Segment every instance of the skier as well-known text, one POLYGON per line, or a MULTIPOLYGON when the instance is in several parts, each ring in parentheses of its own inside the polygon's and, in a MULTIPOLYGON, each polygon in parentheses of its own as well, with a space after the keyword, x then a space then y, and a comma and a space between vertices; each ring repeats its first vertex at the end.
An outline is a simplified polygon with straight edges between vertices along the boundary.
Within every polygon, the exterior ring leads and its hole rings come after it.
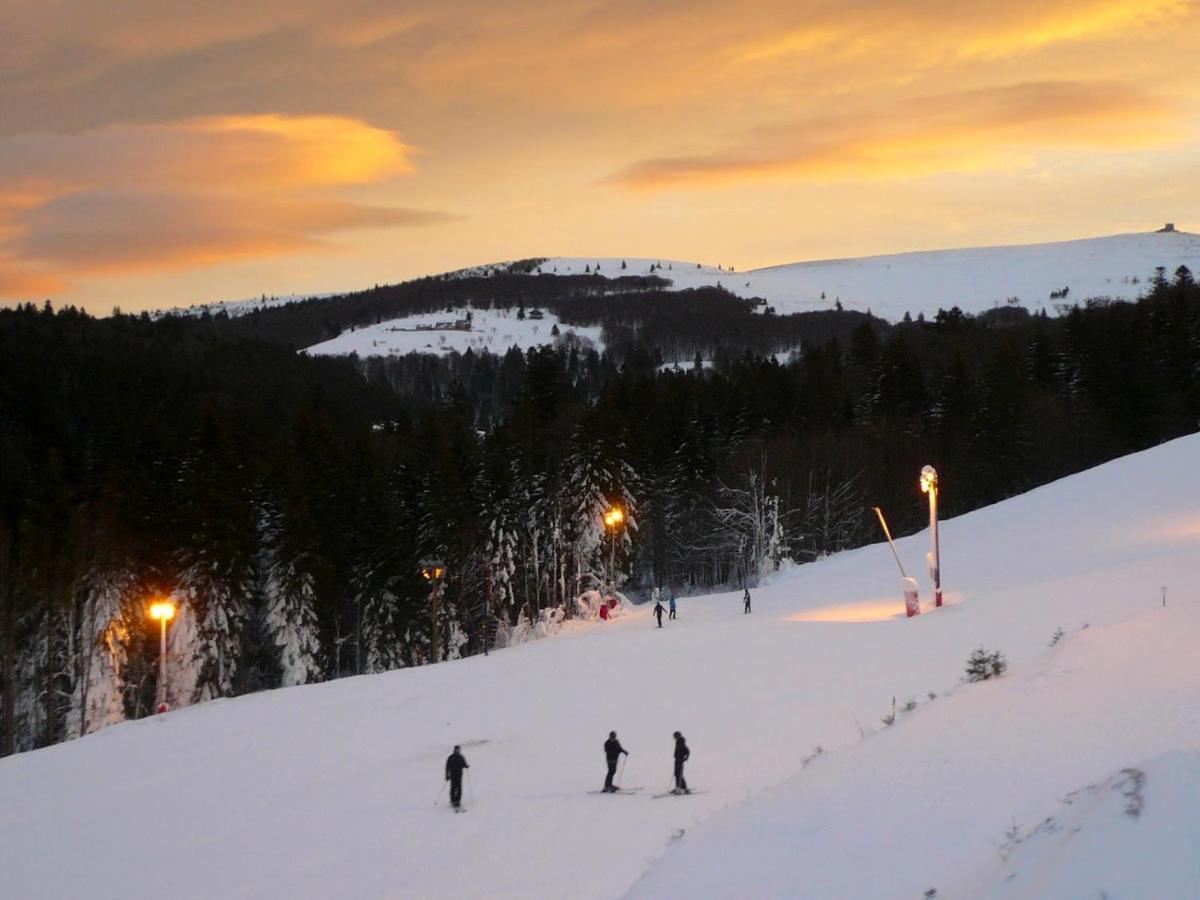
POLYGON ((664 612, 664 608, 661 603, 661 601, 656 600, 653 611, 658 623, 658 627, 662 629, 662 617, 664 612))
POLYGON ((679 731, 674 731, 675 740, 674 757, 674 771, 675 787, 671 793, 678 794, 684 794, 691 793, 684 778, 684 765, 690 756, 690 751, 686 744, 685 739, 679 731))
POLYGON ((672 593, 669 600, 669 620, 676 620, 676 599, 673 593, 672 593))
POLYGON ((621 754, 628 756, 628 752, 620 745, 615 731, 610 731, 609 737, 604 746, 607 765, 607 774, 603 792, 615 792, 619 789, 612 784, 617 767, 618 759, 621 754))
POLYGON ((749 614, 751 611, 751 595, 747 586, 744 593, 744 614, 749 614))
POLYGON ((450 803, 456 810, 460 808, 462 793, 462 782, 463 770, 470 767, 461 753, 460 745, 455 745, 452 754, 447 758, 445 766, 445 779, 450 782, 450 803))

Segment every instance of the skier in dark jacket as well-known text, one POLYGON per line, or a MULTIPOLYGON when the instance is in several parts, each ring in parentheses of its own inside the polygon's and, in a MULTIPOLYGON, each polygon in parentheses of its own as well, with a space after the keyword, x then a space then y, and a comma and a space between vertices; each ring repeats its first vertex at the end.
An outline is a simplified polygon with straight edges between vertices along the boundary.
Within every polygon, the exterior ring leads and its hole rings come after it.
POLYGON ((684 765, 690 756, 690 751, 681 733, 677 730, 674 734, 675 741, 674 758, 674 771, 675 787, 672 793, 678 794, 683 793, 690 793, 684 778, 684 765))
POLYGON ((618 761, 621 754, 628 756, 628 752, 623 748, 617 738, 615 731, 610 731, 610 735, 604 746, 607 765, 607 774, 603 792, 615 792, 619 789, 612 784, 616 772, 618 761))
POLYGON ((462 784, 463 770, 470 767, 461 753, 460 745, 455 745, 452 754, 447 758, 445 766, 445 779, 450 782, 450 803, 456 809, 460 808, 462 793, 462 784))
POLYGON ((657 619, 658 627, 662 629, 662 618, 664 611, 661 601, 656 601, 653 612, 657 619))
POLYGON ((744 593, 744 614, 749 614, 751 611, 751 595, 747 587, 744 593))

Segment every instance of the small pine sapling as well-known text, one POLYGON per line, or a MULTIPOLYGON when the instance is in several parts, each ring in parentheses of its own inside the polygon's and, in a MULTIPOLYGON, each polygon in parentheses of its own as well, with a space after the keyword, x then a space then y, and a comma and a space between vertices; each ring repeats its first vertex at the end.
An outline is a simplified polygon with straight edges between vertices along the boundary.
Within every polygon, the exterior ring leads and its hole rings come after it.
POLYGON ((964 679, 968 682, 975 682, 987 680, 1001 676, 1007 670, 1007 662, 1003 654, 998 651, 987 651, 981 647, 971 653, 967 660, 964 679))
POLYGON ((1054 633, 1048 645, 1050 647, 1055 647, 1062 639, 1065 635, 1065 633, 1061 627, 1058 627, 1054 633))

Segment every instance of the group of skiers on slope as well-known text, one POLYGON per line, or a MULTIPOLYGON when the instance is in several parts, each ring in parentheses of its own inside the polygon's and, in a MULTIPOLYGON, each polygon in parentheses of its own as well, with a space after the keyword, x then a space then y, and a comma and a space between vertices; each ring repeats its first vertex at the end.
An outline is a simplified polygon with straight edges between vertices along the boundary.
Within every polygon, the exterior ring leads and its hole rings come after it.
MULTIPOLYGON (((673 735, 675 741, 674 754, 674 779, 675 785, 671 792, 673 794, 686 794, 691 792, 684 777, 684 765, 691 755, 684 736, 677 730, 673 735)), ((618 761, 621 754, 628 756, 628 752, 621 746, 615 731, 611 731, 603 746, 607 764, 607 772, 603 792, 616 792, 620 789, 612 783, 616 773, 618 761)))
MULTIPOLYGON (((655 605, 653 609, 653 613, 657 619, 658 627, 662 628, 662 620, 665 610, 659 597, 659 593, 657 588, 655 588, 653 594, 655 605)), ((669 608, 669 620, 675 620, 677 616, 677 602, 673 593, 671 593, 668 600, 669 608)))
MULTIPOLYGON (((462 754, 460 745, 455 745, 445 764, 445 779, 450 785, 450 804, 456 810, 461 808, 463 771, 470 767, 462 754)), ((620 756, 629 754, 620 744, 615 731, 610 731, 609 738, 603 743, 607 766, 607 773, 602 793, 618 792, 619 788, 613 784, 620 756)), ((675 741, 674 754, 674 787, 671 794, 691 794, 684 777, 684 765, 690 757, 690 751, 683 736, 678 730, 673 735, 675 741)))
MULTIPOLYGON (((658 589, 655 587, 654 592, 655 605, 653 611, 659 628, 663 627, 662 623, 664 608, 658 594, 658 589)), ((677 602, 673 593, 671 593, 668 600, 669 610, 668 620, 675 620, 677 617, 677 602)), ((744 614, 751 614, 751 595, 747 586, 744 591, 743 600, 744 614)))

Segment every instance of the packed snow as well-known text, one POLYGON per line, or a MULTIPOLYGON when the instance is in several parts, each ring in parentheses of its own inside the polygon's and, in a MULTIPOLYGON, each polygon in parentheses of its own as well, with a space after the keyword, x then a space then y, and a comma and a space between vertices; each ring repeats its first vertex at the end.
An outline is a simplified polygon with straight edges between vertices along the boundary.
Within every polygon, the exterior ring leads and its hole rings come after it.
POLYGON ((383 356, 422 353, 439 355, 451 352, 487 351, 500 356, 513 346, 524 351, 536 346, 550 344, 573 333, 582 343, 602 347, 602 328, 598 326, 570 326, 562 324, 553 313, 537 310, 537 317, 531 317, 529 309, 521 320, 516 309, 497 309, 471 310, 461 308, 437 313, 419 314, 345 331, 337 337, 305 349, 306 354, 333 355, 383 356), (468 328, 465 323, 468 312, 472 317, 468 328))
POLYGON ((656 275, 672 281, 673 290, 718 286, 744 298, 762 298, 780 314, 832 309, 839 301, 845 309, 870 312, 896 322, 905 315, 933 317, 940 308, 956 307, 973 314, 1015 302, 1035 312, 1044 309, 1053 316, 1059 306, 1098 298, 1134 300, 1145 292, 1157 266, 1163 266, 1169 279, 1180 264, 1200 273, 1200 235, 1175 231, 1159 233, 1136 233, 1052 243, 932 251, 794 263, 740 272, 723 265, 711 266, 675 260, 636 258, 549 258, 537 270, 543 274, 582 274, 587 270, 607 277, 656 275), (1051 296, 1067 289, 1066 297, 1051 296))
MULTIPOLYGON (((880 898, 947 897, 1200 897, 1200 868, 1193 843, 1200 820, 1200 612, 1196 590, 1200 577, 1200 435, 1124 458, 942 524, 940 538, 947 607, 922 613, 905 619, 895 561, 883 543, 786 570, 753 592, 753 613, 743 614, 740 592, 679 599, 679 619, 657 629, 647 607, 483 657, 212 702, 108 728, 73 742, 0 760, 0 863, 6 895, 17 897, 733 897, 880 898), (464 815, 450 815, 444 803, 443 761, 457 742, 469 762, 464 815), (631 755, 619 779, 638 793, 596 796, 604 777, 603 740, 613 728, 631 755), (962 684, 964 660, 980 646, 1005 653, 1011 667, 999 680, 962 684), (670 786, 673 730, 684 732, 692 751, 687 780, 703 793, 654 799, 670 786)), ((896 542, 909 571, 922 568, 928 532, 896 542)))

